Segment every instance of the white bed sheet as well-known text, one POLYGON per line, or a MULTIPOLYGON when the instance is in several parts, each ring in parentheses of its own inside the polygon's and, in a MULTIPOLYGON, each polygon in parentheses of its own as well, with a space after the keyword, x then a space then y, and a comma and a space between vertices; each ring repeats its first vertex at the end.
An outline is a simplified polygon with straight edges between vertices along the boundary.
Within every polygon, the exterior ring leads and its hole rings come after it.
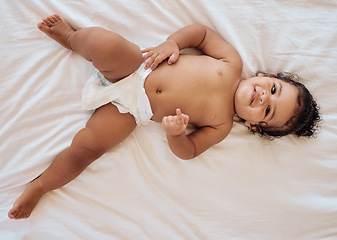
POLYGON ((199 239, 337 239, 337 109, 336 105, 337 73, 337 0, 286 1, 214 0, 182 0, 178 1, 156 0, 54 0, 30 0, 24 1, 0 0, 0 110, 0 239, 199 239), (80 95, 83 84, 91 74, 92 66, 77 54, 63 48, 35 28, 40 19, 57 12, 74 27, 102 26, 115 31, 142 47, 149 47, 160 43, 170 34, 185 25, 199 22, 211 27, 238 49, 244 63, 243 77, 251 76, 258 70, 269 72, 286 71, 295 72, 300 75, 319 103, 324 120, 318 138, 300 139, 290 136, 270 142, 250 133, 241 123, 235 122, 232 132, 226 139, 192 161, 180 161, 169 151, 164 132, 158 123, 138 127, 126 140, 91 165, 83 174, 67 185, 44 196, 29 219, 16 221, 8 219, 7 212, 28 183, 47 168, 59 152, 69 145, 75 133, 83 127, 91 114, 81 109, 80 95))

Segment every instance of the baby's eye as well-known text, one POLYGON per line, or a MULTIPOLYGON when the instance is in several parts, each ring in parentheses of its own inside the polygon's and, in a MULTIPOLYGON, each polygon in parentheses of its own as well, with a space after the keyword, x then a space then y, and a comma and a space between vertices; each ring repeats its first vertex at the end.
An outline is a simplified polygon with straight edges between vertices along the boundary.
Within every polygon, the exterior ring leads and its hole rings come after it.
POLYGON ((274 84, 271 90, 271 93, 272 95, 275 94, 276 90, 276 85, 274 84))
POLYGON ((269 114, 270 110, 270 106, 269 105, 266 109, 265 113, 265 117, 269 114))

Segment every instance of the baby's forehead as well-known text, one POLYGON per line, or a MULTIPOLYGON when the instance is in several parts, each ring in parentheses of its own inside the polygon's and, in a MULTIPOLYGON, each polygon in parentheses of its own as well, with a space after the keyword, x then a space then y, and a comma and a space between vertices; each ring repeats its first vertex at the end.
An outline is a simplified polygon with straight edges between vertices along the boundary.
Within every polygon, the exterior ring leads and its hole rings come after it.
POLYGON ((296 86, 295 86, 288 81, 284 79, 280 78, 279 78, 276 76, 262 76, 260 77, 255 77, 258 79, 269 81, 273 81, 282 83, 283 85, 283 83, 288 84, 296 88, 296 86))
POLYGON ((250 77, 246 78, 243 78, 243 80, 257 80, 268 79, 268 80, 272 79, 276 79, 280 80, 282 79, 278 79, 276 75, 265 75, 261 76, 263 75, 259 75, 257 76, 250 77))
POLYGON ((257 78, 271 80, 282 80, 280 79, 275 76, 257 76, 257 78))

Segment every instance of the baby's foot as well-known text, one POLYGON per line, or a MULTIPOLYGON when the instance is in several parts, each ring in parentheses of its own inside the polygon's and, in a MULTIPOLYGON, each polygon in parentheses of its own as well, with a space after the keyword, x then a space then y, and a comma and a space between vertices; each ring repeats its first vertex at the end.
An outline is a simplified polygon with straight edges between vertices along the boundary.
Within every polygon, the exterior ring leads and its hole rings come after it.
POLYGON ((8 217, 11 219, 19 219, 28 218, 38 202, 44 193, 39 186, 37 182, 33 181, 33 182, 29 183, 24 191, 21 195, 15 202, 12 208, 8 213, 8 217))
POLYGON ((68 25, 65 21, 61 19, 59 15, 55 14, 50 16, 43 19, 42 21, 38 23, 37 27, 48 36, 56 41, 66 48, 71 49, 71 47, 69 43, 69 38, 72 33, 76 31, 68 25))

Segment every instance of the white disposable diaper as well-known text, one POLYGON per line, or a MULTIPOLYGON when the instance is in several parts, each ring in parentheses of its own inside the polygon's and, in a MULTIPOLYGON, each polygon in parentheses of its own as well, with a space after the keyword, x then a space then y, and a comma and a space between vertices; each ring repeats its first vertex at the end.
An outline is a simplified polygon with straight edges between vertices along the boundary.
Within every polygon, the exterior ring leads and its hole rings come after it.
POLYGON ((145 63, 143 63, 134 73, 115 83, 109 82, 96 68, 91 76, 87 81, 82 91, 82 108, 86 110, 93 110, 110 102, 116 106, 120 113, 129 113, 133 115, 136 121, 137 125, 143 125, 147 124, 153 115, 148 97, 145 92, 144 83, 147 77, 151 73, 151 69, 144 70, 145 63))

